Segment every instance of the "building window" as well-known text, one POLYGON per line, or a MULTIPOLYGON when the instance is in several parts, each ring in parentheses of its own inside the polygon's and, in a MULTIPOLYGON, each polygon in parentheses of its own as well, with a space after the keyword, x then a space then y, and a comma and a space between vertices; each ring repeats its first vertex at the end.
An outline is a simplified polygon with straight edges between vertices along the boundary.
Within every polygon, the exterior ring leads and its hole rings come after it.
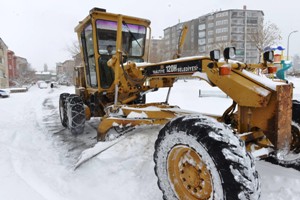
POLYGON ((228 32, 228 27, 224 27, 226 28, 222 28, 222 32, 224 33, 228 32))
POLYGON ((256 33, 257 32, 257 28, 255 27, 247 27, 247 33, 256 33))
POLYGON ((243 41, 244 39, 244 35, 241 35, 236 34, 232 35, 232 40, 235 41, 243 41))
POLYGON ((208 35, 210 36, 213 35, 214 31, 208 31, 208 35))
POLYGON ((216 21, 216 26, 222 25, 222 20, 220 21, 216 21))
POLYGON ((253 18, 251 19, 252 18, 248 19, 250 18, 247 19, 247 24, 257 24, 258 22, 258 20, 253 18))
POLYGON ((228 16, 228 12, 219 12, 221 13, 217 13, 216 15, 217 19, 219 17, 223 17, 228 16))
POLYGON ((233 19, 232 21, 232 25, 244 25, 244 19, 233 19))
POLYGON ((201 38, 205 37, 205 31, 200 31, 199 34, 199 38, 201 38))
POLYGON ((205 24, 199 24, 198 28, 199 32, 200 30, 204 30, 205 28, 205 24))
POLYGON ((244 56, 244 50, 236 50, 236 55, 239 56, 244 56))
POLYGON ((214 18, 214 16, 212 15, 210 16, 208 16, 208 20, 213 20, 214 18))
POLYGON ((201 53, 205 52, 205 46, 199 46, 199 52, 201 53))
POLYGON ((257 12, 253 12, 247 11, 247 17, 258 17, 258 13, 257 12))
POLYGON ((199 45, 205 45, 206 44, 206 40, 204 39, 199 39, 198 42, 199 45))
POLYGON ((208 26, 208 28, 210 28, 214 27, 214 23, 209 23, 208 26))
POLYGON ((213 43, 214 41, 214 39, 213 38, 209 38, 208 41, 208 43, 213 43))

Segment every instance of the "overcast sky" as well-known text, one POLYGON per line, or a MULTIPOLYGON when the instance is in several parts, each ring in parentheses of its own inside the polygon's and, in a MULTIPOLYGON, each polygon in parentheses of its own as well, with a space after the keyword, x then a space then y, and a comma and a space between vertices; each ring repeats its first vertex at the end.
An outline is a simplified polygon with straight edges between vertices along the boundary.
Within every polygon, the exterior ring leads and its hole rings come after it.
MULTIPOLYGON (((269 21, 276 24, 281 31, 282 41, 280 45, 286 47, 289 33, 295 30, 300 30, 300 23, 299 2, 295 0, 286 0, 282 1, 276 0, 175 0, 151 0, 147 1, 143 0, 0 0, 0 36, 4 41, 10 50, 14 51, 16 55, 26 58, 33 68, 41 70, 46 63, 49 68, 54 69, 57 62, 62 62, 72 57, 66 48, 78 39, 73 28, 88 14, 89 10, 94 7, 99 7, 104 8, 109 12, 124 14, 144 18, 151 20, 152 34, 156 37, 163 36, 163 29, 181 22, 193 19, 216 10, 242 9, 245 4, 249 10, 262 10, 265 15, 265 21, 269 21)), ((290 35, 290 42, 289 55, 300 54, 300 32, 290 35)))

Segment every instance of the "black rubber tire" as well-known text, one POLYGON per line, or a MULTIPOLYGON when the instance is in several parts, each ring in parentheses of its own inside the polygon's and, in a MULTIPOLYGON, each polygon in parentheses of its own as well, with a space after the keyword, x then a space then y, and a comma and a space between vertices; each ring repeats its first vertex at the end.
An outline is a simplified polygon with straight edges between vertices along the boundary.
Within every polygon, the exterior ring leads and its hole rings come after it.
POLYGON ((292 124, 292 133, 293 141, 291 146, 291 150, 289 151, 286 149, 280 150, 282 151, 273 152, 269 157, 265 158, 265 161, 288 168, 292 168, 297 170, 300 171, 300 155, 299 157, 300 151, 300 125, 297 123, 293 121, 292 124))
POLYGON ((260 186, 260 179, 254 165, 254 160, 246 151, 244 142, 237 137, 230 129, 213 119, 200 115, 194 115, 192 116, 180 117, 173 120, 166 124, 159 134, 155 144, 154 160, 155 164, 155 172, 158 179, 158 185, 163 194, 163 199, 167 200, 172 199, 178 199, 177 195, 173 188, 175 188, 170 181, 168 173, 168 166, 167 162, 170 151, 175 147, 179 145, 185 145, 197 152, 203 160, 210 170, 213 189, 209 199, 235 200, 242 199, 259 199, 261 191, 260 186))
POLYGON ((300 160, 299 156, 300 152, 300 102, 297 100, 293 100, 292 109, 292 122, 291 126, 292 134, 292 143, 291 147, 290 152, 287 152, 287 150, 283 150, 283 152, 280 152, 280 151, 272 153, 269 157, 265 158, 265 161, 278 165, 288 168, 292 168, 297 170, 300 171, 300 160))
POLYGON ((81 97, 77 95, 69 95, 66 100, 67 102, 67 109, 68 123, 68 127, 73 135, 78 135, 84 132, 85 120, 86 120, 85 113, 84 105, 83 101, 81 97))
POLYGON ((300 101, 296 100, 293 100, 292 109, 292 120, 297 123, 300 124, 300 101))
POLYGON ((71 94, 68 93, 62 93, 61 95, 60 93, 59 102, 59 111, 61 123, 63 126, 67 128, 68 125, 67 124, 68 120, 67 113, 66 98, 71 94))

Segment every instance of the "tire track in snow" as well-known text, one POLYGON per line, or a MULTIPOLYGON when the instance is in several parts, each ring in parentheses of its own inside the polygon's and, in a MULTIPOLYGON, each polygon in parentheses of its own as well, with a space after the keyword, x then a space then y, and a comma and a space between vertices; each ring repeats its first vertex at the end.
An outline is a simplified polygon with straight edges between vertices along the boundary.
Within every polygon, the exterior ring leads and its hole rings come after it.
POLYGON ((59 94, 51 92, 49 92, 47 96, 43 101, 42 106, 43 115, 41 124, 47 132, 53 139, 53 143, 55 147, 59 149, 62 153, 61 154, 61 159, 68 167, 72 166, 76 162, 82 151, 89 148, 93 146, 97 143, 96 139, 96 135, 95 124, 100 122, 97 119, 90 122, 86 123, 85 130, 83 134, 76 136, 72 135, 69 130, 62 126, 60 120, 58 105, 54 103, 59 101, 59 94))

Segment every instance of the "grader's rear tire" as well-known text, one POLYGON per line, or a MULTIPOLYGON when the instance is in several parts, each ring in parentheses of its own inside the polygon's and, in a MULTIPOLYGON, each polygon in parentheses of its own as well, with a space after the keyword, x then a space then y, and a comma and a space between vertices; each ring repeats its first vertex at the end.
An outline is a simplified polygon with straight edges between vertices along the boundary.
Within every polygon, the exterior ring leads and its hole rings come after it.
POLYGON ((84 105, 83 101, 81 97, 76 95, 69 95, 66 100, 67 102, 67 109, 68 123, 68 127, 73 135, 77 135, 83 133, 85 124, 85 112, 84 105))
POLYGON ((192 200, 197 199, 210 199, 219 200, 230 199, 234 200, 241 199, 259 199, 260 195, 260 183, 257 171, 255 170, 254 161, 251 156, 247 153, 243 142, 238 137, 234 135, 230 129, 212 119, 202 116, 192 116, 188 117, 179 117, 166 124, 159 134, 155 146, 154 160, 155 164, 155 172, 158 178, 158 185, 163 193, 163 199, 187 199, 192 200))
POLYGON ((71 94, 67 93, 62 93, 61 95, 60 93, 59 102, 59 111, 61 123, 63 126, 67 128, 68 124, 67 125, 68 121, 67 113, 66 98, 71 94))

